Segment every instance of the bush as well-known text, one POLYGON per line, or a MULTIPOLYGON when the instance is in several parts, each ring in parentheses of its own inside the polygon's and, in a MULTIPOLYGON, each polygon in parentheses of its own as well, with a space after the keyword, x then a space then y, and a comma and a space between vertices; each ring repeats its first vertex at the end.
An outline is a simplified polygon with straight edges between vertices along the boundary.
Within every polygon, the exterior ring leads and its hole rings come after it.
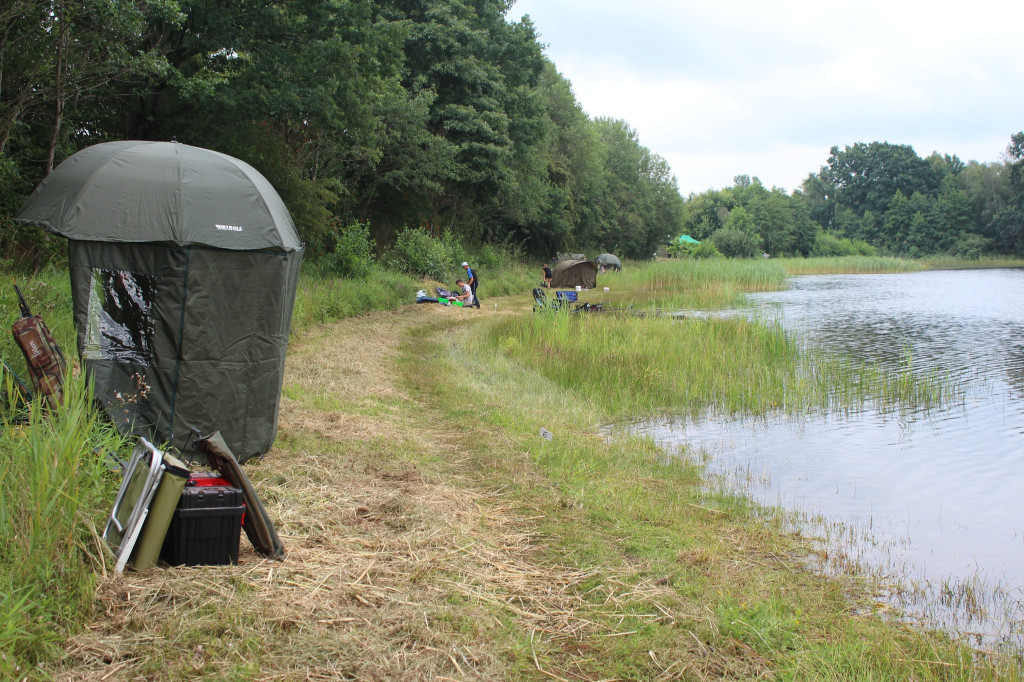
POLYGON ((877 249, 863 240, 853 240, 822 230, 817 233, 809 255, 813 257, 866 256, 877 256, 877 249))
POLYGON ((669 257, 684 258, 689 257, 694 248, 699 245, 686 242, 674 242, 669 244, 666 250, 669 257))
POLYGON ((478 267, 482 273, 496 273, 505 269, 522 267, 522 256, 521 249, 518 245, 506 243, 498 244, 484 244, 469 250, 468 255, 457 262, 464 260, 468 261, 475 271, 478 267))
POLYGON ((441 238, 433 237, 423 229, 415 228, 407 228, 399 234, 387 260, 389 266, 408 274, 423 277, 429 277, 442 282, 449 280, 449 273, 454 270, 458 262, 456 254, 458 250, 458 242, 449 233, 441 238))
POLYGON ((959 258, 970 259, 978 259, 990 253, 994 252, 994 241, 981 235, 974 233, 964 233, 959 237, 950 250, 950 254, 959 258))
POLYGON ((365 277, 369 271, 373 258, 373 243, 370 233, 369 225, 365 223, 354 222, 347 227, 338 229, 333 251, 324 260, 327 267, 332 273, 343 277, 360 278, 365 277))
POLYGON ((696 245, 691 245, 692 248, 689 251, 689 257, 696 259, 721 258, 723 255, 715 246, 711 240, 705 240, 696 245))
POLYGON ((710 239, 714 246, 722 255, 732 258, 752 258, 760 254, 760 248, 755 238, 743 231, 723 228, 713 233, 710 239))

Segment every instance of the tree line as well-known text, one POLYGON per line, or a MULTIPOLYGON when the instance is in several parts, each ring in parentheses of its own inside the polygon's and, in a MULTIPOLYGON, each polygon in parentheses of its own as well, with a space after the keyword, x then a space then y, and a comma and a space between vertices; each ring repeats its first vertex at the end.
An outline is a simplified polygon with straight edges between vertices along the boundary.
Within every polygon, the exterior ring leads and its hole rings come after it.
POLYGON ((80 0, 15 0, 0 12, 0 223, 0 246, 7 255, 31 243, 33 232, 11 228, 11 218, 34 187, 62 159, 86 146, 114 139, 171 140, 217 150, 248 161, 271 181, 289 207, 311 256, 332 253, 350 230, 368 230, 378 248, 390 243, 409 227, 437 235, 450 231, 471 242, 513 243, 542 258, 559 250, 609 249, 633 258, 650 257, 666 235, 678 231, 684 203, 667 163, 640 143, 636 132, 625 121, 586 116, 567 81, 544 55, 530 19, 512 23, 505 18, 513 0, 80 0))
POLYGON ((752 255, 756 249, 774 255, 836 255, 880 253, 911 257, 945 254, 968 258, 992 255, 1024 256, 1024 132, 1012 135, 1004 161, 995 163, 964 162, 955 156, 934 154, 922 159, 911 146, 883 142, 859 143, 841 148, 835 146, 819 172, 809 174, 799 189, 789 194, 779 188, 767 189, 755 178, 737 176, 732 187, 691 195, 684 204, 683 231, 698 239, 711 239, 727 255, 752 255))
POLYGON ((270 180, 290 208, 311 257, 331 256, 367 238, 379 254, 408 229, 439 237, 452 233, 468 243, 512 244, 539 258, 561 251, 610 251, 626 258, 649 258, 669 234, 711 238, 732 256, 755 253, 812 255, 860 248, 910 256, 944 252, 970 256, 986 253, 1024 254, 1024 135, 1013 135, 1005 163, 979 164, 936 154, 922 160, 909 146, 875 142, 832 149, 826 164, 792 193, 763 187, 757 179, 739 175, 732 187, 682 197, 667 162, 640 143, 637 132, 625 121, 586 115, 567 81, 547 59, 529 17, 508 22, 508 0, 10 0, 0 13, 0 257, 13 258, 39 248, 39 231, 14 227, 10 221, 32 189, 64 158, 89 145, 116 139, 171 140, 217 150, 248 161, 270 180))

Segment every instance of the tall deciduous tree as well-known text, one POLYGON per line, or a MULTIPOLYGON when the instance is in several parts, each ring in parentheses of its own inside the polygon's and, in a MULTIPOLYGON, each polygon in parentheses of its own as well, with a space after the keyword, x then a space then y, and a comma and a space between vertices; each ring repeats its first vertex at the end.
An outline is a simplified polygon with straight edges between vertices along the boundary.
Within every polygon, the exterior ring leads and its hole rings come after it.
POLYGON ((826 188, 826 194, 834 197, 837 209, 849 208, 859 215, 869 210, 877 214, 884 213, 893 194, 898 190, 907 198, 917 191, 927 195, 934 195, 940 186, 934 166, 918 156, 911 146, 877 142, 868 144, 858 143, 840 150, 837 145, 832 148, 827 162, 820 172, 820 177, 826 188))
POLYGON ((1012 136, 1007 151, 1008 164, 1010 168, 1010 196, 1007 206, 993 218, 993 229, 998 243, 1003 250, 1018 256, 1024 256, 1024 132, 1018 132, 1012 136))

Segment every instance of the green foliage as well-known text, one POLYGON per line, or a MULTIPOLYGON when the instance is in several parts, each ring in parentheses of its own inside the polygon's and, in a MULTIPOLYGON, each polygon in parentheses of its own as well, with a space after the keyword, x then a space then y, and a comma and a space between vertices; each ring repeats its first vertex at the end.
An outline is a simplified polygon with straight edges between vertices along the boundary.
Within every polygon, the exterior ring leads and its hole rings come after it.
POLYGON ((722 229, 725 230, 744 233, 753 237, 757 234, 757 230, 752 218, 749 215, 743 206, 739 206, 730 212, 725 224, 722 229))
POLYGON ((726 257, 733 258, 751 258, 760 255, 760 249, 756 239, 749 233, 735 229, 723 228, 712 234, 710 241, 719 252, 726 257))
POLYGON ((603 143, 605 159, 604 192, 596 199, 603 219, 596 233, 588 236, 585 244, 595 250, 610 250, 626 258, 641 259, 651 258, 662 243, 671 235, 680 233, 682 226, 683 203, 666 161, 640 144, 637 133, 624 121, 600 117, 596 122, 598 132, 603 143))
POLYGON ((937 176, 935 166, 920 158, 910 146, 876 142, 868 144, 858 143, 840 150, 838 146, 832 147, 828 161, 821 169, 820 177, 834 203, 833 215, 845 207, 850 207, 860 215, 869 210, 879 215, 885 212, 893 194, 898 191, 909 197, 917 192, 933 196, 939 189, 941 178, 937 176))
POLYGON ((448 232, 443 238, 434 237, 425 230, 417 228, 407 228, 399 234, 387 258, 388 265, 407 274, 423 277, 429 277, 439 281, 448 281, 450 275, 461 261, 457 261, 458 251, 457 244, 448 232))
POLYGON ((877 249, 864 241, 842 237, 828 231, 822 230, 817 233, 810 255, 814 257, 868 256, 877 256, 877 249))
POLYGON ((1024 213, 1019 210, 1021 192, 1015 190, 1013 175, 1020 162, 1014 153, 1017 136, 1013 136, 1007 152, 1008 164, 964 163, 955 156, 933 154, 926 159, 919 159, 909 146, 878 143, 859 143, 842 151, 834 146, 828 164, 804 181, 802 193, 808 203, 809 213, 820 226, 835 232, 837 236, 863 240, 888 253, 916 257, 938 254, 962 254, 972 259, 987 250, 1002 254, 1014 254, 1024 247, 1024 213))
POLYGON ((949 254, 958 258, 970 260, 977 260, 994 252, 994 244, 993 240, 978 234, 969 232, 961 234, 949 250, 949 254))
POLYGON ((407 275, 387 269, 377 264, 371 265, 364 279, 336 277, 330 270, 314 265, 308 266, 304 264, 296 297, 291 330, 293 336, 298 335, 317 324, 334 321, 379 310, 392 310, 414 301, 416 291, 422 286, 422 282, 407 275))
POLYGON ((705 240, 722 228, 747 234, 754 238, 757 247, 773 255, 807 255, 810 251, 816 230, 807 197, 799 191, 791 196, 776 188, 769 190, 762 185, 759 179, 743 175, 734 178, 735 186, 721 190, 713 190, 688 198, 683 216, 683 224, 688 233, 705 240))
POLYGON ((690 245, 693 247, 689 253, 689 257, 696 259, 721 258, 723 255, 716 247, 712 240, 706 240, 696 245, 690 245))
POLYGON ((670 258, 671 257, 684 258, 689 256, 696 244, 685 242, 680 242, 677 240, 670 243, 666 250, 670 258))
POLYGON ((486 243, 473 247, 468 247, 465 256, 461 259, 470 263, 474 270, 479 268, 482 273, 495 273, 504 269, 513 269, 521 266, 523 259, 522 249, 517 245, 510 243, 486 243))
POLYGON ((368 224, 355 222, 343 228, 339 227, 336 232, 333 250, 325 259, 325 263, 334 274, 344 277, 357 278, 364 278, 368 273, 373 260, 373 245, 368 224))
MULTIPOLYGON (((818 227, 896 254, 916 255, 951 251, 964 233, 981 235, 1001 254, 1024 252, 1024 212, 1020 166, 1024 145, 1013 135, 1006 163, 983 165, 936 153, 923 160, 909 146, 874 142, 833 149, 826 164, 791 195, 741 174, 731 187, 683 199, 666 160, 640 143, 640 135, 626 121, 587 117, 558 68, 545 57, 532 21, 507 22, 508 0, 366 1, 292 0, 211 4, 192 0, 62 3, 58 6, 26 0, 12 0, 0 37, 0 257, 33 272, 63 253, 63 242, 40 237, 37 229, 11 228, 11 218, 52 165, 84 146, 112 139, 171 139, 232 154, 263 172, 288 205, 311 259, 335 258, 337 272, 359 273, 365 260, 337 240, 347 235, 337 225, 367 224, 379 253, 389 249, 404 226, 456 232, 469 250, 488 244, 518 244, 530 257, 545 258, 558 251, 610 251, 628 258, 648 260, 669 235, 687 233, 703 241, 722 228, 747 232, 772 256, 810 254, 818 227), (897 191, 911 203, 910 215, 888 214, 897 191)), ((489 269, 488 253, 476 260, 489 269)))
POLYGON ((994 235, 1002 252, 1024 257, 1024 131, 1013 135, 1007 153, 1010 163, 1010 196, 1006 206, 994 217, 992 223, 994 235))
POLYGON ((724 256, 715 246, 711 239, 706 239, 696 244, 681 242, 676 242, 670 245, 668 249, 668 255, 679 258, 691 258, 695 259, 714 258, 720 258, 724 256))

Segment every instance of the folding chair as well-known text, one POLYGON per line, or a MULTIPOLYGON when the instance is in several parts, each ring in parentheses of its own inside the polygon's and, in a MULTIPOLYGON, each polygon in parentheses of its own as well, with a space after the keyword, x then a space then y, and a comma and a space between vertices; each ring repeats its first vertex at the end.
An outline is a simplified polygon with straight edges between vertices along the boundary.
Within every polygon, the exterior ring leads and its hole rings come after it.
POLYGON ((124 478, 103 534, 116 559, 115 571, 122 572, 131 559, 136 569, 143 569, 155 564, 174 509, 188 476, 188 470, 179 460, 159 450, 144 438, 139 438, 125 471, 124 478), (152 520, 147 526, 147 518, 152 520))

